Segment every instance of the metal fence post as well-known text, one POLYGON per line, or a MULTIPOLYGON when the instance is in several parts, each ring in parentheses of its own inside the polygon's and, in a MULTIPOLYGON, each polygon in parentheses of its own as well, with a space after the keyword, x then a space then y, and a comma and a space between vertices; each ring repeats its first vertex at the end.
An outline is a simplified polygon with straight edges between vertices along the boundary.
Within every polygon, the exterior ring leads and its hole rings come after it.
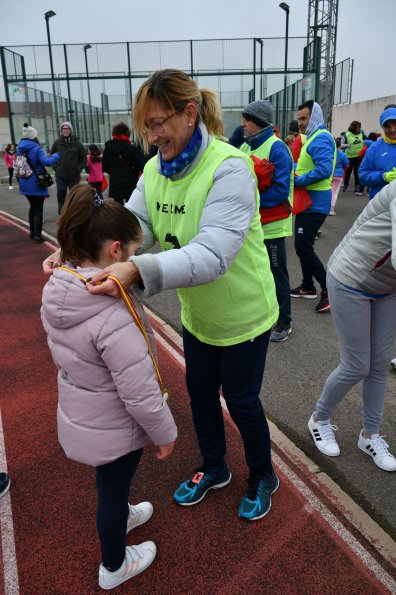
POLYGON ((2 69, 4 77, 4 86, 7 106, 9 125, 10 129, 10 133, 12 144, 16 145, 15 133, 14 129, 13 120, 13 113, 11 108, 11 104, 9 90, 9 83, 4 52, 5 49, 2 45, 0 48, 2 69))

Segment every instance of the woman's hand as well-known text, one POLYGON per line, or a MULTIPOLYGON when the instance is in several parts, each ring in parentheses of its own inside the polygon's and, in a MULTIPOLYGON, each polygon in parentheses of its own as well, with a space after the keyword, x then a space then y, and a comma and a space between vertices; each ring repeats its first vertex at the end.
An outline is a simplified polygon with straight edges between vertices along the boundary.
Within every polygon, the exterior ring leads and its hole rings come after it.
POLYGON ((61 250, 59 249, 44 260, 42 267, 43 265, 43 272, 48 275, 52 275, 53 269, 62 264, 62 259, 61 250))
POLYGON ((157 452, 156 456, 157 460, 161 460, 161 461, 166 459, 172 454, 174 447, 175 442, 171 442, 165 445, 159 445, 155 448, 157 448, 157 452))
POLYGON ((132 284, 140 279, 139 270, 133 262, 127 261, 129 262, 117 263, 107 267, 95 275, 90 282, 87 282, 86 287, 91 294, 107 294, 115 297, 119 297, 119 291, 115 283, 110 279, 105 279, 110 275, 115 276, 126 291, 132 284))

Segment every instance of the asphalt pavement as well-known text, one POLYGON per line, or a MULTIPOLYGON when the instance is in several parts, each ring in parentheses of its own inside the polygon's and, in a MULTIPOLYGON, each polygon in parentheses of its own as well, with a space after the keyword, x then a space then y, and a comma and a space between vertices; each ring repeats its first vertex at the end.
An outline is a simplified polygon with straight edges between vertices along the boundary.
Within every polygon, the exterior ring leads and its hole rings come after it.
MULTIPOLYGON (((293 330, 288 340, 278 344, 270 344, 261 394, 262 401, 268 418, 298 447, 318 466, 318 473, 323 472, 330 476, 355 502, 395 540, 396 536, 396 473, 388 473, 377 468, 371 458, 360 451, 356 445, 361 428, 360 405, 360 387, 356 386, 338 408, 332 420, 338 427, 337 437, 341 450, 341 455, 335 458, 325 457, 315 447, 306 426, 327 376, 338 363, 338 348, 331 313, 317 314, 314 309, 317 300, 292 299, 293 330)), ((336 216, 328 217, 322 229, 322 233, 316 244, 316 250, 325 265, 331 253, 367 203, 367 196, 356 196, 351 192, 341 193, 336 206, 336 216)), ((165 291, 147 301, 148 307, 180 333, 180 310, 175 291, 165 291)), ((381 433, 390 444, 392 453, 396 453, 396 372, 390 369, 384 419, 381 433)), ((16 182, 13 191, 9 189, 3 177, 0 187, 0 210, 26 222, 28 213, 28 201, 20 194, 16 182)), ((55 237, 57 213, 56 189, 53 185, 44 207, 44 231, 55 237)), ((299 285, 301 278, 299 262, 295 254, 292 237, 287 239, 289 276, 292 287, 299 285)), ((3 161, 0 166, 0 175, 5 177, 6 171, 3 161)), ((28 239, 25 246, 31 251, 34 247, 28 239)))

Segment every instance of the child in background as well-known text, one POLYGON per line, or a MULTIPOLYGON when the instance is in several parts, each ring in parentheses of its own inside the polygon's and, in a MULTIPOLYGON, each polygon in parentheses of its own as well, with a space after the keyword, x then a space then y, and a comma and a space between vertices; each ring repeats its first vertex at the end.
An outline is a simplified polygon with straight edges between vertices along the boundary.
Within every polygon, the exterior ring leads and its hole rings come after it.
POLYGON ((285 143, 289 148, 289 150, 292 144, 293 144, 295 140, 295 136, 292 134, 288 134, 285 139, 285 143))
POLYGON ((349 160, 341 149, 341 138, 337 137, 335 140, 337 151, 337 157, 332 182, 332 195, 331 204, 330 215, 335 215, 335 206, 343 180, 346 169, 349 165, 349 160))
POLYGON ((13 189, 12 180, 13 179, 14 163, 16 158, 16 154, 14 145, 12 144, 8 144, 5 150, 4 155, 4 159, 9 175, 9 189, 11 190, 13 189))
POLYGON ((146 569, 156 557, 156 545, 151 541, 125 547, 125 535, 134 528, 146 522, 152 516, 153 506, 147 501, 132 507, 128 502, 131 482, 145 445, 157 444, 157 460, 163 460, 171 455, 177 431, 170 409, 162 397, 155 365, 155 345, 152 330, 141 306, 134 296, 132 302, 136 316, 132 316, 123 299, 115 299, 106 295, 92 297, 84 284, 98 271, 115 262, 124 262, 139 249, 142 233, 136 217, 121 205, 112 201, 103 201, 89 184, 79 184, 71 190, 58 222, 57 237, 66 266, 56 268, 43 290, 41 317, 53 358, 58 370, 58 438, 67 458, 96 467, 97 505, 97 528, 101 544, 102 562, 99 568, 99 586, 104 589, 112 589, 146 569))
MULTIPOLYGON (((368 137, 364 142, 364 144, 362 148, 359 153, 359 157, 360 157, 362 161, 368 148, 378 139, 378 135, 374 132, 369 132, 368 137)), ((368 186, 362 186, 362 191, 364 194, 368 194, 368 186)))
POLYGON ((87 165, 86 169, 88 173, 87 182, 96 189, 96 191, 100 198, 102 198, 102 183, 103 179, 102 164, 102 156, 100 151, 98 147, 94 144, 90 144, 88 148, 87 165))

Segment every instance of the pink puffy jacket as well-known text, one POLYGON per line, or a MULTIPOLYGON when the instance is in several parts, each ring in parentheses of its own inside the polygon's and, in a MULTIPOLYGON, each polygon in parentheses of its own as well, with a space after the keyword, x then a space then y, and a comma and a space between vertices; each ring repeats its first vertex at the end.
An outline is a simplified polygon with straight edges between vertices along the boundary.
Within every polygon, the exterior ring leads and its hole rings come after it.
POLYGON ((15 152, 12 154, 6 151, 5 150, 4 156, 4 160, 8 169, 10 169, 14 167, 14 165, 16 158, 16 154, 15 152))
MULTIPOLYGON (((59 396, 57 417, 59 441, 67 456, 74 460, 94 466, 105 464, 121 456, 150 444, 163 445, 175 440, 177 429, 168 405, 164 403, 151 357, 145 340, 123 301, 106 295, 92 296, 78 277, 66 271, 55 270, 43 291, 41 315, 51 353, 58 370, 58 390, 59 396)), ((144 323, 155 351, 153 332, 139 303, 134 299, 136 309, 144 323)), ((84 277, 91 277, 99 269, 76 269, 84 277)))

